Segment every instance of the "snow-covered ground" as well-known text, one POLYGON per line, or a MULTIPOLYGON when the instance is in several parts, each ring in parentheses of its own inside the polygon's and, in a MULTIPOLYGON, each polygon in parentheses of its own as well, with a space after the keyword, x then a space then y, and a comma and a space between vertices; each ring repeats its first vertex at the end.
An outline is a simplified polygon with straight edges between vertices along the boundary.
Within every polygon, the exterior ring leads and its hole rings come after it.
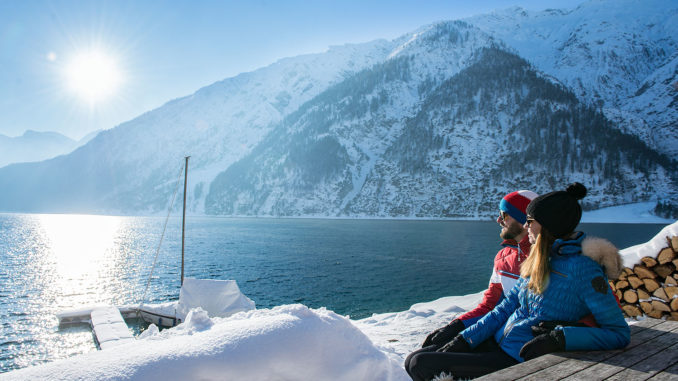
MULTIPOLYGON (((401 365, 407 354, 418 347, 428 333, 452 320, 455 316, 475 306, 481 298, 481 293, 457 297, 446 297, 430 302, 416 304, 404 312, 378 314, 356 321, 325 309, 310 309, 300 304, 288 305, 239 313, 227 318, 211 318, 201 309, 192 309, 184 324, 158 332, 153 326, 134 342, 75 357, 0 375, 5 380, 266 380, 410 380, 401 365)), ((650 241, 621 251, 626 265, 634 263, 640 258, 647 255, 654 256, 666 243, 665 237, 678 235, 678 221, 667 226, 650 241)))
POLYGON ((589 211, 583 213, 581 222, 586 223, 660 223, 671 224, 673 220, 662 218, 652 214, 651 211, 656 207, 656 202, 645 202, 643 203, 638 203, 616 206, 589 211))

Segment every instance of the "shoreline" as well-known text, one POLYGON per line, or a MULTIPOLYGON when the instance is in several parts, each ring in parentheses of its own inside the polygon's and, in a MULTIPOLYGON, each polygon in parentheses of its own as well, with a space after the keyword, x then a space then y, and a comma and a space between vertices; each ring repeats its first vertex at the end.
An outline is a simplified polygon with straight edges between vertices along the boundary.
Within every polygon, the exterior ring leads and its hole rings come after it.
MULTIPOLYGON (((613 206, 594 210, 583 211, 581 224, 599 223, 614 224, 671 224, 676 220, 659 217, 651 213, 657 203, 652 201, 613 206)), ((363 220, 386 221, 494 221, 496 216, 489 214, 481 216, 453 217, 408 217, 352 216, 316 216, 312 215, 300 216, 263 216, 241 215, 215 215, 187 213, 187 218, 230 219, 261 219, 282 220, 286 219, 295 220, 363 220)), ((8 212, 0 211, 0 215, 82 215, 124 217, 165 218, 167 213, 141 215, 82 213, 49 213, 27 212, 8 212)), ((179 218, 178 214, 169 218, 179 218)))

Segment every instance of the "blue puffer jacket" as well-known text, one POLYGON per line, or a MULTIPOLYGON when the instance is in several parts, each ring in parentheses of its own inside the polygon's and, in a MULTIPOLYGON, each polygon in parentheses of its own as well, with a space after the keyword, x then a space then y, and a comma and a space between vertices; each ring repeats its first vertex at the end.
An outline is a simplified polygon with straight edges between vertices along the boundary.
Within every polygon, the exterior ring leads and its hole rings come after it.
POLYGON ((595 238, 584 239, 585 233, 578 232, 569 240, 558 240, 554 243, 551 254, 551 271, 547 288, 542 295, 535 294, 527 289, 527 279, 521 278, 501 303, 475 324, 462 331, 462 335, 472 348, 493 336, 504 352, 521 362, 525 360, 518 355, 524 344, 534 338, 530 327, 542 321, 577 321, 584 316, 592 314, 601 328, 583 327, 563 327, 567 350, 606 350, 626 347, 630 340, 630 330, 612 293, 603 267, 615 279, 621 269, 621 259, 616 248, 606 240, 595 238))

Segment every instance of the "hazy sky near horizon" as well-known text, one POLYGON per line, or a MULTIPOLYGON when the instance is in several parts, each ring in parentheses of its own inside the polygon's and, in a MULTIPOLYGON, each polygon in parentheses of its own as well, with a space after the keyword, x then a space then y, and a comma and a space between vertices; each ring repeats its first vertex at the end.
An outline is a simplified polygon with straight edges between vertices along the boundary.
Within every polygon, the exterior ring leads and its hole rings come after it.
POLYGON ((57 131, 76 140, 97 129, 108 129, 160 106, 170 100, 192 94, 200 88, 221 80, 271 64, 282 58, 326 51, 330 46, 366 42, 381 38, 393 39, 432 22, 457 19, 516 6, 535 11, 551 8, 572 9, 586 0, 395 0, 290 1, 170 0, 32 0, 22 1, 0 0, 0 135, 19 136, 27 130, 57 131))

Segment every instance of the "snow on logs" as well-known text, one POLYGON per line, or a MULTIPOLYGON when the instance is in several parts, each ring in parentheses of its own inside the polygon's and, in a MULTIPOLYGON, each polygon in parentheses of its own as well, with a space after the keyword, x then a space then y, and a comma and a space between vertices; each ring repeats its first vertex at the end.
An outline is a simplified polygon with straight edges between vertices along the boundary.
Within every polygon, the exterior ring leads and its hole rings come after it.
POLYGON ((667 237, 667 247, 660 250, 656 257, 643 257, 632 269, 625 266, 618 280, 609 280, 611 287, 620 301, 625 317, 635 317, 646 316, 659 319, 678 320, 678 235, 671 238, 667 237))

